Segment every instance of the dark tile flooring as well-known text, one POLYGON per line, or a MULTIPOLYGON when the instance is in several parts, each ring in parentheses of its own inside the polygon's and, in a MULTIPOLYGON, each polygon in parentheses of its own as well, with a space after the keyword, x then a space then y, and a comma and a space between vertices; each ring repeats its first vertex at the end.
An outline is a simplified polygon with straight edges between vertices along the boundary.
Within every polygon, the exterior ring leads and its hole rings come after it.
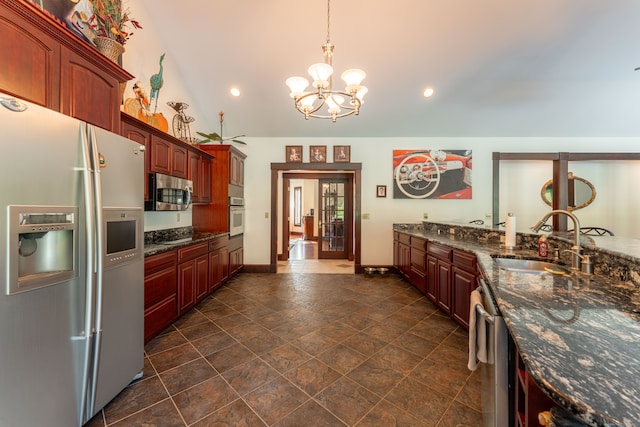
POLYGON ((482 426, 479 404, 480 381, 467 370, 467 333, 397 275, 375 276, 331 274, 241 274, 206 299, 146 346, 144 377, 129 386, 87 425, 92 427, 105 426, 249 426, 357 426, 361 427, 412 426, 482 426))

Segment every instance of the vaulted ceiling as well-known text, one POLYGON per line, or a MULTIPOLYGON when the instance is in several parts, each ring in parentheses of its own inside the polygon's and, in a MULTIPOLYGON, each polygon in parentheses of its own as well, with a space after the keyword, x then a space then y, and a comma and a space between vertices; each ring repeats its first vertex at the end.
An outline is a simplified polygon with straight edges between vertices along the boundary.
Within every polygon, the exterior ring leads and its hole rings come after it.
POLYGON ((640 0, 379 0, 331 0, 330 36, 335 48, 333 64, 337 75, 347 68, 362 68, 368 73, 364 83, 369 89, 360 115, 338 120, 306 120, 295 109, 284 82, 289 75, 305 75, 309 64, 322 61, 321 46, 327 35, 327 0, 156 0, 141 2, 150 20, 145 27, 153 30, 179 67, 198 112, 214 118, 221 109, 230 119, 224 135, 243 133, 251 137, 546 137, 637 137, 640 133, 640 73, 633 70, 640 65, 640 0), (229 96, 229 87, 238 86, 243 93, 237 99, 229 96), (428 99, 421 95, 429 85, 436 93, 428 99))

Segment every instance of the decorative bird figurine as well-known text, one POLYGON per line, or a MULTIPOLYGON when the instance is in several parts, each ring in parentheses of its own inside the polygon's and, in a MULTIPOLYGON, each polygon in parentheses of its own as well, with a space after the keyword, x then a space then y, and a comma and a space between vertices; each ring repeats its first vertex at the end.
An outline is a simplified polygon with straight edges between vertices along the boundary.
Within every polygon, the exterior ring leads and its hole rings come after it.
POLYGON ((159 92, 163 85, 163 66, 162 64, 165 56, 165 52, 160 56, 159 65, 159 69, 158 73, 151 76, 150 81, 151 88, 150 97, 150 101, 155 99, 154 114, 157 109, 157 105, 159 94, 159 92))

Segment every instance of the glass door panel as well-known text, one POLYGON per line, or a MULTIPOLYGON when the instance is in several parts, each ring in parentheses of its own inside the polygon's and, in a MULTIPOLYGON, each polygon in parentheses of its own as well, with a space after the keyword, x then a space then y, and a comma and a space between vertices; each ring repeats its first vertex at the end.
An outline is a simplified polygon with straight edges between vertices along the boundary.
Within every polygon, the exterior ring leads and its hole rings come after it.
POLYGON ((347 244, 346 239, 350 228, 346 216, 349 200, 347 196, 347 181, 343 180, 319 180, 319 202, 320 210, 319 233, 318 258, 323 259, 331 258, 338 259, 347 258, 347 244))

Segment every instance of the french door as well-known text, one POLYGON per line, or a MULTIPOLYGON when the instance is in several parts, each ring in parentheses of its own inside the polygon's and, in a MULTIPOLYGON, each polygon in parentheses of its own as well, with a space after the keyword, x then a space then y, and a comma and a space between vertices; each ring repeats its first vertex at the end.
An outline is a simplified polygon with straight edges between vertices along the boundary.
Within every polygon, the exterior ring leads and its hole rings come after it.
POLYGON ((318 239, 318 259, 348 259, 348 252, 351 247, 352 225, 352 183, 350 179, 319 179, 318 204, 319 208, 318 239))

